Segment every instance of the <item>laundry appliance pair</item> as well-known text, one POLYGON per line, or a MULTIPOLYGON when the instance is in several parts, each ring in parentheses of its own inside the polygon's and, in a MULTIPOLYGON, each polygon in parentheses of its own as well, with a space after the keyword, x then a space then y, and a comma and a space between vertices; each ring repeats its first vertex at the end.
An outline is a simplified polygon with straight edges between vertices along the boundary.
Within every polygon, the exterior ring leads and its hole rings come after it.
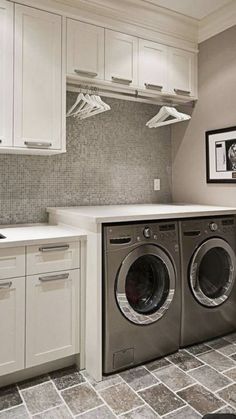
POLYGON ((171 220, 103 225, 103 373, 108 374, 156 359, 176 351, 181 347, 204 341, 236 330, 236 216, 223 216, 212 218, 188 219, 179 221, 171 220))

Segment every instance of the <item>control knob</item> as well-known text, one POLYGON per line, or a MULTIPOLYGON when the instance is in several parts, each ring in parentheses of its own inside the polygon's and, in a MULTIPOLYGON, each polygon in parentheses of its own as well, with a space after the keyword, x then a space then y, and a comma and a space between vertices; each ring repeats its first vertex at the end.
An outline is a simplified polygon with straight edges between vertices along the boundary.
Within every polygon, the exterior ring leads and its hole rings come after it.
POLYGON ((150 238, 151 236, 151 229, 149 227, 145 227, 143 231, 143 234, 145 238, 150 238))
POLYGON ((213 232, 217 230, 218 228, 218 227, 217 223, 213 222, 212 221, 209 225, 210 230, 213 232))

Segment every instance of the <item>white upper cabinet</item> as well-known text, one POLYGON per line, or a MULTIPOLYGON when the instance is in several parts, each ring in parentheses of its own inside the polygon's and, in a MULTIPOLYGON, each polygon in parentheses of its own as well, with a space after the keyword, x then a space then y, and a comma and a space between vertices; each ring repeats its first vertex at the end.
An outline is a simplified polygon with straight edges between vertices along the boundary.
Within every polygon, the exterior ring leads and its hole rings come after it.
POLYGON ((61 16, 36 9, 15 4, 15 54, 14 89, 14 146, 23 148, 50 149, 58 150, 62 148, 62 37, 62 20, 61 16))
POLYGON ((4 0, 0 0, 0 147, 12 146, 13 136, 12 128, 13 118, 13 4, 4 0))
POLYGON ((171 92, 177 95, 186 96, 197 96, 196 75, 197 68, 196 58, 196 54, 186 51, 179 49, 173 48, 169 48, 169 67, 168 71, 169 75, 169 88, 171 92))
POLYGON ((76 75, 80 77, 86 77, 94 79, 104 79, 104 28, 98 27, 93 25, 70 19, 67 19, 67 75, 76 75))
POLYGON ((105 79, 112 82, 117 83, 128 86, 137 86, 137 82, 138 52, 138 39, 135 37, 121 33, 110 30, 105 30, 105 79))
POLYGON ((168 49, 166 46, 151 41, 139 39, 139 87, 144 89, 155 90, 161 92, 167 90, 167 65, 168 49))

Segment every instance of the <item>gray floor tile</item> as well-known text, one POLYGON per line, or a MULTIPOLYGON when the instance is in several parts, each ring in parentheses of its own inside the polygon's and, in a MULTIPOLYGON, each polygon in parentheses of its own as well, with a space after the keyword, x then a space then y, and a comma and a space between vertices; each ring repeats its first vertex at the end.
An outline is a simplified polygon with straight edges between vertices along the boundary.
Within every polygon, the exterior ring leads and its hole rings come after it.
POLYGON ((158 381, 146 368, 142 367, 136 367, 138 368, 131 369, 124 372, 119 375, 136 391, 140 390, 146 387, 153 386, 151 385, 157 384, 158 381))
POLYGON ((100 398, 92 387, 86 383, 83 383, 79 385, 62 391, 61 394, 66 403, 69 407, 73 415, 77 415, 86 411, 94 408, 99 406, 103 404, 102 400, 100 398))
POLYGON ((94 388, 98 391, 120 383, 122 382, 122 380, 120 376, 116 374, 111 376, 104 377, 103 376, 102 381, 98 382, 93 379, 87 372, 88 371, 83 371, 82 374, 94 388))
POLYGON ((186 348, 186 350, 192 354, 193 355, 198 355, 202 353, 204 353, 212 349, 211 348, 211 347, 203 343, 204 344, 199 344, 191 346, 186 348))
POLYGON ((224 376, 225 374, 226 376, 234 381, 236 381, 236 367, 234 368, 233 368, 229 370, 224 372, 224 376))
POLYGON ((222 338, 219 338, 209 342, 209 346, 210 346, 214 349, 215 349, 225 355, 231 355, 235 353, 236 351, 236 345, 222 338))
POLYGON ((229 341, 232 342, 236 343, 236 332, 233 333, 225 336, 224 338, 229 341))
POLYGON ((24 399, 28 409, 31 414, 35 414, 54 407, 61 404, 62 401, 51 382, 48 382, 20 391, 24 399))
POLYGON ((221 414, 225 413, 223 414, 228 413, 236 413, 236 410, 230 406, 225 406, 227 407, 224 407, 219 410, 217 410, 217 413, 221 414))
POLYGON ((0 411, 4 409, 7 409, 14 406, 18 405, 22 403, 22 400, 17 388, 15 385, 10 386, 4 387, 0 389, 0 411))
POLYGON ((140 406, 144 403, 143 402, 134 391, 133 392, 126 383, 122 383, 115 386, 108 388, 104 390, 100 391, 101 396, 113 411, 117 415, 124 413, 130 410, 140 406))
POLYGON ((50 380, 49 375, 47 374, 43 374, 43 375, 25 380, 18 383, 17 384, 18 388, 21 390, 31 387, 35 386, 42 383, 50 380))
POLYGON ((10 409, 9 410, 0 412, 0 419, 27 419, 31 416, 29 416, 26 409, 24 405, 21 405, 10 409))
POLYGON ((127 413, 120 416, 120 418, 127 419, 156 419, 161 417, 156 413, 155 414, 151 408, 147 406, 144 406, 127 413))
POLYGON ((50 373, 50 376, 53 381, 58 389, 58 390, 62 390, 74 385, 79 384, 85 381, 84 378, 78 370, 79 369, 75 366, 71 366, 71 367, 66 368, 50 373))
POLYGON ((149 388, 145 390, 141 390, 139 393, 148 404, 160 415, 164 415, 180 407, 184 406, 184 402, 164 385, 160 384, 149 388))
POLYGON ((170 388, 171 390, 176 391, 195 383, 195 381, 184 372, 174 365, 171 365, 156 371, 154 373, 156 377, 170 388))
POLYGON ((179 391, 177 394, 182 398, 192 407, 198 411, 202 415, 213 412, 220 408, 224 406, 224 402, 218 399, 214 394, 209 391, 208 391, 203 387, 197 384, 190 387, 186 389, 179 391))
POLYGON ((62 405, 42 413, 36 415, 32 417, 35 419, 68 419, 72 418, 72 416, 69 411, 65 405, 62 405))
POLYGON ((217 394, 230 405, 235 409, 236 409, 236 382, 228 387, 218 392, 217 394))
POLYGON ((190 407, 188 406, 186 406, 182 408, 165 416, 164 419, 198 419, 203 417, 190 407))
POLYGON ((211 366, 221 372, 225 370, 235 366, 235 362, 222 354, 213 350, 207 353, 200 355, 199 354, 199 358, 207 364, 211 366))
POLYGON ((222 374, 218 372, 214 369, 206 365, 189 372, 190 375, 195 379, 199 381, 202 385, 206 387, 211 391, 216 391, 230 384, 231 382, 229 379, 222 374))
POLYGON ((187 371, 191 369, 196 368, 204 364, 197 358, 193 356, 184 350, 182 350, 168 357, 169 360, 175 364, 184 371, 187 371))
POLYGON ((78 419, 115 419, 116 417, 110 410, 107 406, 104 405, 81 415, 77 416, 78 419))
POLYGON ((232 354, 234 355, 231 355, 232 360, 236 362, 236 354, 232 354))
POLYGON ((158 370, 156 369, 162 368, 170 364, 170 363, 167 359, 163 358, 159 359, 153 361, 146 364, 145 367, 150 371, 151 371, 158 370))

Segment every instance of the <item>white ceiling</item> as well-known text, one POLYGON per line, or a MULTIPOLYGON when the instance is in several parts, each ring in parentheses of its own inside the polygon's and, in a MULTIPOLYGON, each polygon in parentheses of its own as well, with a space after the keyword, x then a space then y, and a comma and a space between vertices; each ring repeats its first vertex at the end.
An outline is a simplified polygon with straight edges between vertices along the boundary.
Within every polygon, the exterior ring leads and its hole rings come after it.
POLYGON ((171 10, 193 18, 200 20, 219 9, 223 6, 231 2, 236 0, 143 0, 144 2, 153 4, 159 6, 164 7, 171 10))

